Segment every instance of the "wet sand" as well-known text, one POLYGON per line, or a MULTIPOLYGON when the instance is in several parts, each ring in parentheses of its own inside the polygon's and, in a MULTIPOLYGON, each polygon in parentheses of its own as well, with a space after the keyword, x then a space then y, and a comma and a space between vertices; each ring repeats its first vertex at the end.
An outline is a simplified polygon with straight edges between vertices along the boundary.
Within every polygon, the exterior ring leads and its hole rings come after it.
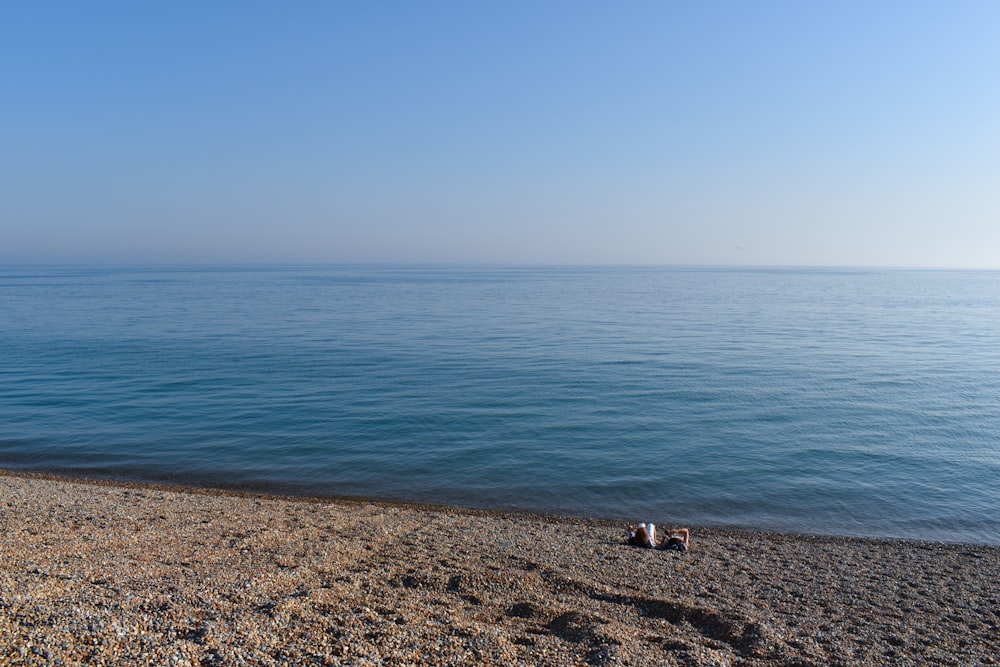
MULTIPOLYGON (((43 665, 755 665, 1000 665, 1000 547, 797 536, 692 528, 693 549, 685 554, 628 547, 623 524, 350 500, 323 501, 68 480, 0 472, 0 663, 43 665)), ((671 517, 645 517, 667 526, 671 517)))

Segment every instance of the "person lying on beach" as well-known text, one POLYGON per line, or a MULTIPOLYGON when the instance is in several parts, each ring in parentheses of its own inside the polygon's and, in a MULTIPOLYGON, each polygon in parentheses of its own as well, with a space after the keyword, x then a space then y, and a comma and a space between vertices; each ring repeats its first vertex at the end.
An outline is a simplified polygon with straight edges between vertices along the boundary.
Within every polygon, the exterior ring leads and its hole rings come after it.
POLYGON ((628 542, 634 545, 649 548, 656 548, 675 551, 687 551, 690 546, 690 531, 686 528, 680 528, 669 531, 661 537, 656 536, 656 529, 653 523, 641 523, 636 527, 630 527, 628 542))

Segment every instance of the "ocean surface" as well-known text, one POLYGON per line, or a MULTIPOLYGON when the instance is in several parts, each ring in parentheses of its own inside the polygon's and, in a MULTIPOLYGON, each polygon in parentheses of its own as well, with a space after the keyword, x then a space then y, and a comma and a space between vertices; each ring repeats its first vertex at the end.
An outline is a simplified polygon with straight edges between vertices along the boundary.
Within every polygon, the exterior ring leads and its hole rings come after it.
POLYGON ((1000 544, 1000 272, 796 269, 300 266, 147 268, 0 267, 0 467, 144 481, 216 486, 310 495, 346 495, 680 524, 732 526, 794 532, 1000 544))

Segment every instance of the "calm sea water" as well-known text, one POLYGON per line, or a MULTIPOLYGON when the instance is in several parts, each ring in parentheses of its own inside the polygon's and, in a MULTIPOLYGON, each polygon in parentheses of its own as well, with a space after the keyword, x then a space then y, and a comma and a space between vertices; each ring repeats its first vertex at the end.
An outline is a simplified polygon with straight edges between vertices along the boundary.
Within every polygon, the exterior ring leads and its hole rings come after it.
POLYGON ((323 267, 90 269, 47 268, 0 269, 0 467, 308 494, 353 495, 676 523, 1000 544, 1000 272, 756 269, 323 267))

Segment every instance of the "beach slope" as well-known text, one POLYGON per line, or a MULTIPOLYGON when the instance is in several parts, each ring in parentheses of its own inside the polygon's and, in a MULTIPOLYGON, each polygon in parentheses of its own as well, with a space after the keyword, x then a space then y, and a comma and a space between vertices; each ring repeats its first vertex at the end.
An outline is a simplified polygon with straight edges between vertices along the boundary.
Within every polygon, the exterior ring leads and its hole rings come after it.
POLYGON ((1000 549, 994 547, 780 535, 694 528, 692 551, 678 554, 626 546, 624 526, 613 523, 346 500, 326 501, 78 481, 0 473, 0 663, 51 665, 808 665, 996 665, 1000 649, 1000 549))

